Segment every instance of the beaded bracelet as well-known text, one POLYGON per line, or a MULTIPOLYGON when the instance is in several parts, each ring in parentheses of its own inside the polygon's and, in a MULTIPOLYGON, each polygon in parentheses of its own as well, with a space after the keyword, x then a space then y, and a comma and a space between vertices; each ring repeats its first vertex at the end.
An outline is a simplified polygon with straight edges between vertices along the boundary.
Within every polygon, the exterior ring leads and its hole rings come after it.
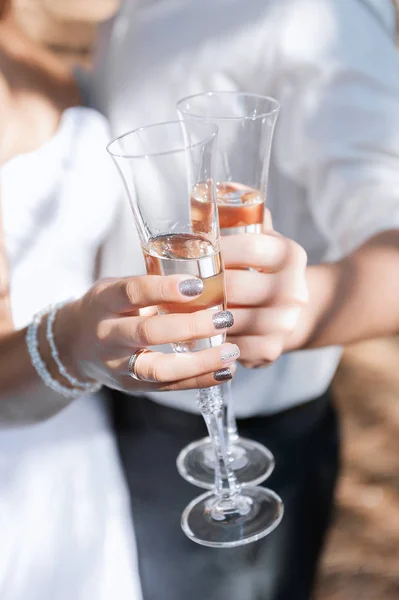
POLYGON ((57 365, 59 372, 70 384, 76 388, 80 388, 88 392, 94 392, 99 390, 102 384, 84 382, 80 381, 69 373, 61 361, 59 355, 54 339, 53 327, 56 315, 59 309, 69 302, 70 300, 58 303, 53 306, 48 314, 47 318, 46 337, 50 347, 52 357, 57 365))
MULTIPOLYGON (((48 309, 44 309, 36 314, 28 327, 26 338, 27 347, 33 367, 46 386, 67 398, 76 398, 85 393, 82 389, 71 389, 59 383, 57 380, 53 379, 41 357, 38 346, 38 329, 44 315, 48 314, 48 309)), ((86 390, 86 392, 94 392, 99 390, 101 386, 99 383, 96 383, 86 390)))

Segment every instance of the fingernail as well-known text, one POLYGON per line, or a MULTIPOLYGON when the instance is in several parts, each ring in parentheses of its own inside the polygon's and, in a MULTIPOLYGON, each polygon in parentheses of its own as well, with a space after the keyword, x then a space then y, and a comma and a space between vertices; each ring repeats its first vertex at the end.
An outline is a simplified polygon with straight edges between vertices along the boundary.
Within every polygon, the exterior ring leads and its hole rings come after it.
POLYGON ((232 379, 232 373, 230 369, 229 368, 225 368, 217 371, 213 374, 215 380, 218 381, 226 381, 232 379))
POLYGON ((221 354, 221 360, 224 362, 234 362, 240 356, 240 352, 238 346, 234 344, 229 348, 223 350, 221 354))
POLYGON ((231 327, 234 323, 234 321, 233 314, 229 311, 225 310, 227 311, 221 311, 214 314, 212 319, 215 329, 223 329, 231 327))
POLYGON ((203 292, 204 286, 203 282, 200 278, 193 279, 189 279, 179 282, 179 288, 180 292, 185 296, 190 297, 198 296, 203 292))

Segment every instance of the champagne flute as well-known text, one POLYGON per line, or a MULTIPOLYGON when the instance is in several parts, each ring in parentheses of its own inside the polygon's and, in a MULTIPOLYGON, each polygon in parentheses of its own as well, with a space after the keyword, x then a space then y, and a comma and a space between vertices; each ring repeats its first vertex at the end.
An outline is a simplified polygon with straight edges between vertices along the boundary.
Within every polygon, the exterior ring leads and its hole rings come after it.
MULTIPOLYGON (((181 99, 177 104, 178 116, 186 122, 213 122, 219 127, 215 171, 219 220, 222 235, 231 235, 241 233, 262 233, 271 147, 275 125, 279 110, 279 103, 272 98, 241 92, 206 92, 181 99)), ((232 382, 224 384, 225 408, 225 422, 231 465, 241 485, 258 484, 265 480, 274 469, 274 458, 271 452, 263 445, 238 435, 232 395, 232 382)), ((207 489, 212 489, 214 477, 214 462, 209 437, 190 444, 182 450, 177 459, 177 468, 182 477, 194 484, 207 489)), ((203 220, 207 218, 207 199, 200 185, 193 190, 192 207, 194 224, 201 229, 203 220)))
MULTIPOLYGON (((220 237, 216 201, 216 190, 213 177, 213 162, 217 132, 217 125, 202 123, 185 124, 179 120, 140 128, 121 136, 109 144, 107 148, 117 166, 130 201, 135 222, 139 234, 148 273, 162 275, 177 273, 200 277, 204 284, 204 292, 190 303, 184 305, 184 310, 214 309, 223 310, 225 306, 223 265, 220 253, 220 237), (195 223, 192 214, 192 193, 199 186, 208 198, 208 212, 202 228, 195 223)), ((278 495, 258 487, 247 487, 243 492, 229 464, 223 422, 223 397, 219 387, 198 390, 197 402, 206 424, 214 457, 215 489, 194 499, 184 511, 182 517, 182 527, 187 536, 197 543, 214 547, 230 547, 250 543, 266 535, 277 526, 283 516, 283 505, 278 495)), ((174 346, 174 352, 192 352, 222 344, 225 336, 220 333, 209 338, 188 342, 184 340, 174 346)), ((158 306, 161 313, 182 311, 182 306, 158 306)))

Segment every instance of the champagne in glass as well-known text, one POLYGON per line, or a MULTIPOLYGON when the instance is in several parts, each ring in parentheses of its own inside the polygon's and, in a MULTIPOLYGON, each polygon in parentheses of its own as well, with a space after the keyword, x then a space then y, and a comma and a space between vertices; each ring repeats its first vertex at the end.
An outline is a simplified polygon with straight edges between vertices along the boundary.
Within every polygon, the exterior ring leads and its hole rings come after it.
MULTIPOLYGON (((265 199, 261 191, 241 183, 231 182, 223 182, 217 184, 217 200, 220 230, 222 235, 229 235, 241 233, 261 233, 264 216, 265 199)), ((192 212, 193 224, 198 223, 200 228, 203 221, 207 219, 207 199, 201 186, 197 186, 193 193, 192 200, 192 212)))
MULTIPOLYGON (((216 123, 219 129, 216 157, 217 200, 221 235, 247 233, 255 234, 262 232, 271 146, 275 124, 279 110, 279 103, 272 98, 239 92, 208 92, 184 98, 177 103, 178 114, 187 123, 216 123)), ((223 388, 226 401, 225 424, 228 436, 228 447, 233 470, 242 485, 261 483, 270 475, 274 467, 274 458, 270 451, 261 444, 238 436, 232 396, 232 385, 229 381, 223 388)), ((214 464, 209 438, 191 444, 182 450, 177 460, 178 470, 185 479, 201 487, 208 488, 212 485, 214 464)), ((209 201, 206 188, 200 184, 193 189, 191 202, 193 229, 205 229, 209 224, 209 201)))
MULTIPOLYGON (((148 275, 159 275, 185 274, 201 278, 204 285, 204 291, 200 296, 187 304, 163 305, 159 308, 161 313, 187 313, 206 309, 225 310, 225 303, 224 280, 221 255, 220 250, 215 250, 210 241, 203 236, 188 233, 182 234, 174 233, 160 235, 150 238, 146 246, 142 248, 148 275)), ((208 340, 197 340, 193 342, 182 342, 173 345, 175 352, 195 351, 219 345, 223 342, 223 334, 213 336, 208 340)))
MULTIPOLYGON (((118 167, 129 198, 140 239, 148 273, 161 275, 186 274, 201 277, 205 288, 202 294, 184 306, 167 304, 157 307, 161 313, 192 311, 204 309, 224 309, 226 303, 222 262, 220 254, 220 236, 213 171, 213 161, 217 128, 214 124, 198 123, 185 125, 180 121, 140 128, 124 135, 109 144, 108 149, 118 167), (208 199, 206 227, 194 226, 192 220, 191 199, 194 191, 200 185, 208 199)), ((208 429, 214 464, 214 490, 193 500, 182 514, 182 527, 187 536, 199 544, 217 547, 229 547, 250 543, 268 534, 281 519, 283 510, 281 500, 275 495, 271 495, 262 488, 250 487, 243 492, 230 465, 223 422, 223 397, 218 386, 198 390, 197 402, 208 429)), ((195 351, 222 344, 226 334, 217 334, 209 338, 192 342, 182 341, 173 348, 177 352, 195 351)))

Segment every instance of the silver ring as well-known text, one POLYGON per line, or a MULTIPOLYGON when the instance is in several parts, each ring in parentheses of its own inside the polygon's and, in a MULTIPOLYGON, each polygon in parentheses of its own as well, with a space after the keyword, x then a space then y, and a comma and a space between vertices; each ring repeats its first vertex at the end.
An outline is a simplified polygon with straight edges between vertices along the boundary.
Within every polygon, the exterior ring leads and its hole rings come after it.
POLYGON ((131 378, 132 378, 138 381, 145 381, 144 379, 140 378, 137 374, 135 369, 137 360, 138 359, 140 355, 150 352, 150 350, 143 348, 137 350, 130 356, 128 366, 128 372, 131 378))

